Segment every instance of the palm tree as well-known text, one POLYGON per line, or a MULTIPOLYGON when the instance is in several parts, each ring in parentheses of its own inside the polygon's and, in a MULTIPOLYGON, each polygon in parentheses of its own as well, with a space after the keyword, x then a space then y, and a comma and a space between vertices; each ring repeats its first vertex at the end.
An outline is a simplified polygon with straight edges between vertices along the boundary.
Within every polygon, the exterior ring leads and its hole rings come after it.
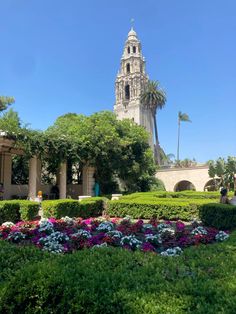
POLYGON ((177 152, 177 163, 179 160, 179 150, 180 134, 180 123, 183 122, 191 122, 191 120, 189 118, 188 114, 184 113, 181 113, 181 111, 179 111, 178 116, 178 137, 177 152))
POLYGON ((156 117, 156 113, 158 109, 162 109, 164 106, 166 102, 166 95, 164 91, 161 88, 158 81, 151 81, 149 80, 146 85, 144 91, 141 96, 141 102, 146 108, 150 109, 150 110, 152 114, 154 124, 155 140, 155 151, 154 153, 156 162, 160 165, 161 160, 160 153, 161 148, 160 147, 158 136, 156 117))

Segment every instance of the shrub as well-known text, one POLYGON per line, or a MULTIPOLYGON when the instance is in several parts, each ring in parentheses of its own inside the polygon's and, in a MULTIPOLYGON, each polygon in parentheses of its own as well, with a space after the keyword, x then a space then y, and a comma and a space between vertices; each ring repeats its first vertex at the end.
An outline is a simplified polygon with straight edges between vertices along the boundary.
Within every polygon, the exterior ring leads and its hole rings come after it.
POLYGON ((80 202, 76 200, 67 199, 63 200, 57 200, 43 201, 42 203, 43 213, 44 217, 48 217, 46 218, 53 217, 58 219, 65 216, 74 217, 79 217, 86 218, 91 217, 98 216, 102 214, 103 208, 104 198, 98 197, 93 197, 95 198, 91 198, 85 199, 80 202))
POLYGON ((210 203, 202 206, 200 210, 200 218, 202 221, 206 226, 211 226, 220 229, 226 230, 228 229, 232 229, 236 227, 236 206, 225 204, 210 203))
POLYGON ((4 280, 8 280, 12 274, 18 270, 22 267, 24 267, 27 262, 33 262, 38 261, 50 256, 51 257, 48 253, 44 252, 33 246, 19 246, 0 240, 0 270, 1 268, 0 277, 0 286, 4 280))
POLYGON ((200 192, 192 191, 172 192, 168 192, 154 191, 156 192, 136 193, 130 194, 122 197, 122 199, 131 199, 146 198, 150 200, 158 198, 173 198, 177 199, 181 198, 190 199, 219 199, 219 192, 200 192))
POLYGON ((81 251, 65 256, 53 256, 40 262, 29 263, 18 271, 3 286, 0 293, 0 313, 7 313, 127 313, 131 314, 152 313, 235 313, 236 302, 235 285, 235 269, 236 251, 232 249, 236 239, 236 232, 226 242, 208 246, 202 245, 186 250, 183 256, 176 258, 161 257, 146 253, 138 252, 131 252, 118 249, 107 248, 81 251))
POLYGON ((17 200, 13 201, 1 201, 0 204, 0 224, 7 221, 11 221, 15 223, 16 222, 20 220, 32 220, 37 214, 39 210, 39 204, 35 202, 27 201, 20 201, 17 200))
POLYGON ((112 201, 108 202, 108 207, 106 211, 107 214, 114 217, 124 217, 129 215, 133 218, 140 218, 149 219, 152 217, 157 217, 160 219, 168 219, 175 220, 179 219, 188 221, 199 217, 199 210, 206 201, 197 199, 195 200, 188 200, 184 199, 174 200, 158 199, 154 201, 151 201, 139 199, 137 200, 126 200, 112 201))

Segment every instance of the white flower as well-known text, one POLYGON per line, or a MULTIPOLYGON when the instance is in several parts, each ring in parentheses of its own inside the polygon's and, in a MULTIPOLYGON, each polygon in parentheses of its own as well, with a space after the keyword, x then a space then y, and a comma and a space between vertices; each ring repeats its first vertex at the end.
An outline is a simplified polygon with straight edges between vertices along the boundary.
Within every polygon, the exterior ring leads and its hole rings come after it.
POLYGON ((229 238, 229 236, 226 232, 222 231, 220 231, 216 234, 215 239, 215 240, 220 242, 225 240, 229 238))
POLYGON ((157 243, 161 244, 162 242, 161 235, 157 234, 156 235, 150 234, 146 234, 145 236, 145 240, 151 243, 157 243))
POLYGON ((68 224, 71 225, 74 223, 74 219, 67 216, 63 217, 60 219, 62 220, 68 224))
POLYGON ((114 231, 110 231, 106 233, 107 235, 113 238, 117 238, 118 239, 122 238, 123 235, 122 232, 121 232, 117 230, 112 230, 114 231))
POLYGON ((169 224, 162 223, 158 225, 157 228, 158 233, 161 237, 162 238, 168 238, 174 236, 175 232, 174 228, 169 224))
POLYGON ((114 224, 112 222, 106 221, 104 222, 103 222, 98 226, 96 230, 99 231, 108 232, 113 230, 114 228, 114 224))
POLYGON ((69 240, 69 237, 65 234, 61 232, 57 231, 56 231, 45 237, 41 237, 39 240, 39 243, 45 245, 46 243, 53 242, 61 243, 65 242, 69 240))
POLYGON ((15 242, 16 240, 16 242, 21 240, 24 239, 25 239, 25 234, 24 234, 21 232, 17 231, 13 231, 9 233, 7 239, 5 240, 11 240, 15 242))
POLYGON ((47 244, 46 242, 43 248, 44 251, 47 251, 53 253, 63 253, 65 249, 64 249, 63 245, 57 242, 48 242, 47 244))
POLYGON ((142 242, 137 239, 134 235, 128 235, 130 236, 125 236, 121 238, 121 242, 120 242, 122 246, 127 245, 128 245, 134 248, 139 248, 142 243, 142 242))
POLYGON ((147 224, 143 224, 143 226, 142 226, 144 230, 151 229, 153 229, 153 225, 146 223, 147 224))
POLYGON ((92 247, 92 249, 97 248, 108 247, 107 243, 105 242, 101 244, 97 244, 92 247))
POLYGON ((183 252, 181 248, 179 247, 172 247, 174 248, 169 248, 164 251, 160 253, 160 255, 165 256, 179 256, 183 252))
POLYGON ((200 226, 199 226, 195 228, 194 228, 191 233, 193 235, 207 235, 207 231, 204 227, 200 226))
POLYGON ((10 228, 14 226, 15 224, 11 222, 6 222, 2 223, 2 226, 9 227, 10 228))
POLYGON ((39 222, 39 232, 52 232, 53 230, 53 224, 47 219, 42 218, 39 222))
POLYGON ((85 239, 91 238, 91 233, 89 231, 81 229, 79 229, 78 232, 77 232, 73 234, 71 234, 71 237, 80 237, 87 238, 85 239))

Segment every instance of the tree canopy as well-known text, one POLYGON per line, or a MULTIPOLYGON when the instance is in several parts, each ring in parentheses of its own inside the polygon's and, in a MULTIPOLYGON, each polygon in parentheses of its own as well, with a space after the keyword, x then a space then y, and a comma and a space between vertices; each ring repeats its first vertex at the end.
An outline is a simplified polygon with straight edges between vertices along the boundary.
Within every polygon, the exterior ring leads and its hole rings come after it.
POLYGON ((225 159, 221 157, 219 158, 215 161, 212 160, 208 162, 209 166, 209 168, 208 172, 210 177, 213 178, 219 178, 219 187, 227 187, 228 189, 232 189, 236 190, 236 157, 229 156, 227 159, 225 159))
POLYGON ((130 191, 135 191, 148 190, 155 180, 153 178, 156 168, 153 158, 153 154, 148 143, 148 133, 143 127, 139 126, 130 120, 117 120, 115 114, 108 111, 100 112, 87 116, 69 113, 58 118, 53 125, 45 131, 32 130, 26 126, 22 126, 17 113, 12 110, 8 110, 0 119, 0 129, 6 132, 7 136, 15 140, 16 146, 23 148, 27 157, 38 155, 47 166, 47 171, 55 173, 60 163, 67 160, 68 164, 90 165, 96 168, 96 180, 100 185, 102 193, 112 193, 119 189, 119 184, 123 183, 126 189, 130 191))

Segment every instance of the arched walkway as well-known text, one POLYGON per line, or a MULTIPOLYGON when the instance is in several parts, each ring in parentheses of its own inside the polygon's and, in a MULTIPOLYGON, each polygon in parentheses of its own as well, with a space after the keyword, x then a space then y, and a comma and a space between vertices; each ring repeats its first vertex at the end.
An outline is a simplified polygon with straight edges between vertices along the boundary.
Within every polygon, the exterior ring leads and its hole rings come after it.
POLYGON ((157 171, 156 176, 158 179, 162 180, 165 186, 167 191, 174 191, 177 189, 179 190, 190 189, 194 188, 197 191, 204 191, 204 188, 206 184, 211 178, 209 177, 208 170, 208 166, 195 166, 197 167, 187 168, 171 168, 161 169, 157 171), (184 183, 178 184, 183 181, 186 181, 190 183, 184 183), (192 183, 193 187, 191 185, 192 183))
POLYGON ((210 180, 206 183, 204 187, 204 191, 217 191, 218 189, 218 184, 220 180, 221 179, 212 179, 210 180))
POLYGON ((175 185, 174 190, 176 192, 178 192, 186 190, 194 190, 195 192, 196 188, 195 187, 190 181, 186 180, 183 180, 179 182, 175 185))

